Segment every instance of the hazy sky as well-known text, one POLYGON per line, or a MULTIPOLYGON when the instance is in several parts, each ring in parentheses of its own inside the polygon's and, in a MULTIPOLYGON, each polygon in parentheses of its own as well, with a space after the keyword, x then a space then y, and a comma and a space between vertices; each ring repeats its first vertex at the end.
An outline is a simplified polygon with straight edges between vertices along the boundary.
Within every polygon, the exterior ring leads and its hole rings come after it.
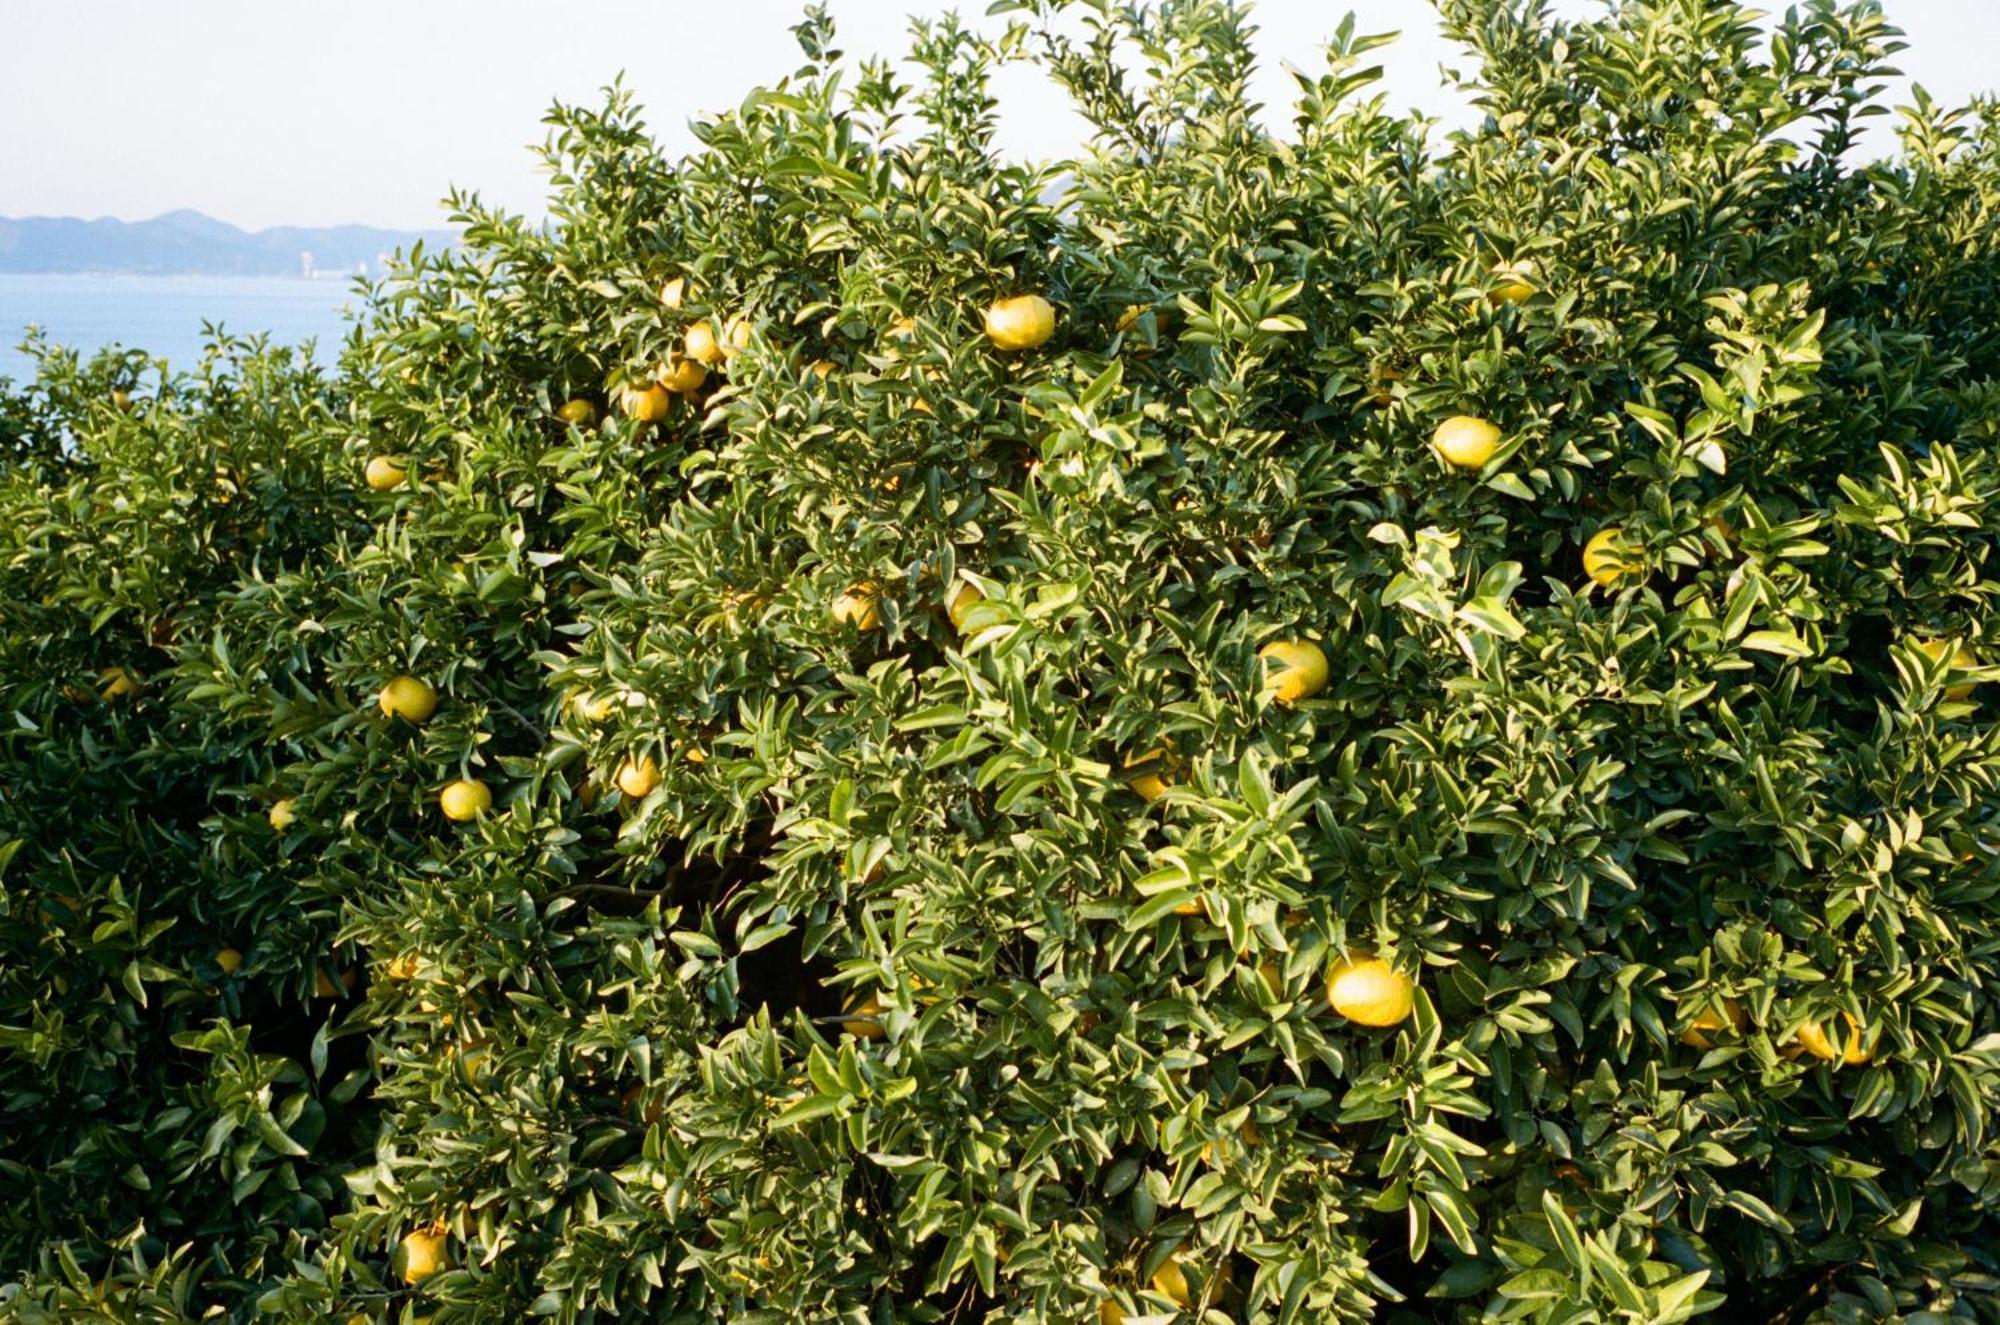
MULTIPOLYGON (((735 105, 752 84, 776 80, 799 64, 789 28, 800 14, 799 0, 734 0, 696 5, 683 0, 338 0, 0 0, 0 215, 108 215, 134 219, 189 206, 247 227, 356 221, 409 228, 440 223, 437 201, 450 184, 477 189, 491 202, 539 215, 544 184, 527 146, 542 139, 541 115, 552 100, 595 103, 598 90, 622 69, 668 149, 689 147, 688 118, 735 105)), ((1392 102, 1456 120, 1464 113, 1437 77, 1441 62, 1458 61, 1422 0, 1263 0, 1256 9, 1266 67, 1258 92, 1268 105, 1289 100, 1279 60, 1316 71, 1323 39, 1350 6, 1366 31, 1401 29, 1405 37, 1382 56, 1392 102)), ((1910 35, 1900 66, 1942 101, 1955 103, 1999 84, 2000 0, 1887 0, 1887 15, 1910 35)), ((1015 70, 999 84, 1005 148, 1026 155, 1057 155, 1081 135, 1057 95, 1030 70, 1015 70)), ((984 24, 985 0, 833 0, 848 53, 902 52, 906 14, 958 10, 984 24)), ((1596 12, 1591 0, 1561 0, 1563 13, 1596 12)))

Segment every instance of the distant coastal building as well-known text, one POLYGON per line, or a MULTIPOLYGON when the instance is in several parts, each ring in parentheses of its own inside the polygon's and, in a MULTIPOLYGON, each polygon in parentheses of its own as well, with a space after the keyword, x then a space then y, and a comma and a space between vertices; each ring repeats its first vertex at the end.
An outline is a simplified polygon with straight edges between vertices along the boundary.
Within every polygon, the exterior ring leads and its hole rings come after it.
MULTIPOLYGON (((345 267, 323 270, 316 265, 314 254, 311 250, 300 250, 301 276, 308 279, 325 277, 337 278, 349 275, 364 277, 370 274, 370 263, 364 259, 355 260, 351 273, 345 267)), ((377 269, 386 271, 389 260, 388 254, 378 254, 376 260, 377 269)))

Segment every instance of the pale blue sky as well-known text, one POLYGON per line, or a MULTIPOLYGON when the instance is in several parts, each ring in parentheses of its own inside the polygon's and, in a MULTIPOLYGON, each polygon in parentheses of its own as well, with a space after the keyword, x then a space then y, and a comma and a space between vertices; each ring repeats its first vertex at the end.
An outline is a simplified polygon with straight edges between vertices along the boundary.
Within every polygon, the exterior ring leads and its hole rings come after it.
MULTIPOLYGON (((527 145, 541 140, 540 116, 552 99, 595 102, 598 88, 623 69, 666 146, 686 149, 690 116, 735 105, 750 86, 782 76, 799 62, 788 30, 801 12, 797 0, 568 0, 559 4, 509 0, 0 0, 0 213, 140 217, 189 206, 247 227, 351 221, 413 227, 439 223, 438 199, 451 183, 478 189, 492 202, 538 214, 544 186, 527 145)), ((1350 6, 1366 31, 1402 29, 1405 38, 1382 56, 1392 102, 1456 120, 1463 111, 1439 85, 1439 64, 1457 57, 1436 35, 1433 12, 1418 0, 1264 0, 1256 7, 1266 68, 1258 91, 1268 103, 1287 98, 1280 59, 1314 70, 1323 38, 1350 6)), ((1888 16, 1910 34, 1900 67, 1948 103, 2000 85, 1992 54, 2000 48, 2000 0, 1887 0, 1888 16)), ((1021 154, 1058 155, 1079 139, 1075 123, 1032 71, 1017 70, 1000 83, 1005 147, 1021 154)), ((833 0, 848 53, 902 52, 906 14, 958 10, 984 24, 985 0, 833 0)), ((1589 0, 1561 0, 1563 12, 1594 12, 1589 0)))

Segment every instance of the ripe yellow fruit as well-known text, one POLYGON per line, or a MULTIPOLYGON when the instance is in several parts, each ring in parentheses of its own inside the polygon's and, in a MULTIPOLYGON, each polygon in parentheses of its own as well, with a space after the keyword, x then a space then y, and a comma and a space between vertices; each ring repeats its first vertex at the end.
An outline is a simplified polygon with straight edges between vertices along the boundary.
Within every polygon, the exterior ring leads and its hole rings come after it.
POLYGON ((489 809, 492 803, 491 791, 481 780, 461 778, 447 784, 439 794, 440 808, 446 817, 456 822, 470 821, 489 809))
POLYGON ((950 598, 947 607, 947 614, 953 626, 962 630, 967 616, 971 610, 984 600, 985 596, 979 588, 971 583, 961 582, 950 598))
MULTIPOLYGON (((1934 663, 1949 657, 1948 667, 1957 670, 1969 669, 1979 665, 1978 657, 1970 648, 1955 641, 1933 639, 1915 640, 1915 647, 1934 663)), ((1963 701, 1971 696, 1975 688, 1975 682, 1964 682, 1947 686, 1944 693, 1949 701, 1963 701)))
POLYGON ((565 423, 585 427, 595 423, 597 416, 596 408, 591 401, 581 398, 571 398, 555 411, 557 419, 565 423))
POLYGON ((876 994, 870 994, 857 1001, 850 1000, 843 1010, 846 1018, 841 1023, 841 1028, 847 1033, 864 1040, 878 1040, 886 1037, 886 1028, 879 1019, 886 1010, 876 994))
POLYGON ((1281 997, 1284 990, 1282 969, 1277 961, 1267 960, 1259 964, 1258 974, 1274 998, 1281 997))
POLYGON ((1712 1005, 1703 1009, 1680 1035, 1681 1043, 1705 1051, 1713 1047, 1712 1034, 1727 1031, 1740 1036, 1748 1026, 1748 1014, 1738 1001, 1728 997, 1723 1003, 1722 1011, 1718 1012, 1712 1005))
POLYGON ((995 348, 1010 352, 1035 348, 1045 343, 1052 337, 1055 325, 1055 310, 1050 303, 1039 295, 1030 294, 999 300, 985 311, 985 333, 995 348))
POLYGON ((1482 418, 1461 415, 1447 418, 1434 431, 1431 443, 1434 452, 1450 466, 1474 471, 1483 468, 1500 447, 1501 433, 1497 426, 1482 418))
POLYGON ((1125 762, 1126 786, 1149 803, 1157 801, 1164 795, 1174 780, 1174 763, 1165 747, 1157 747, 1125 762))
POLYGON ((872 582, 862 582, 849 588, 835 599, 831 608, 832 619, 838 624, 850 623, 859 631, 872 630, 880 624, 880 610, 879 591, 872 582))
POLYGON ((413 723, 421 723, 429 719, 436 710, 438 699, 435 689, 422 680, 406 675, 398 675, 384 686, 378 696, 378 705, 384 716, 402 718, 413 723))
POLYGON ((700 361, 684 356, 674 356, 660 374, 659 385, 669 392, 685 395, 695 392, 705 383, 708 374, 707 369, 700 361))
POLYGON ((354 970, 341 970, 333 968, 337 975, 329 975, 329 968, 323 965, 316 965, 314 996, 318 998, 336 998, 347 992, 351 992, 357 982, 358 976, 354 970))
MULTIPOLYGON (((1165 1260, 1153 1274, 1151 1281, 1153 1289, 1169 1298, 1178 1306, 1185 1308, 1193 1304, 1194 1294, 1184 1271, 1179 1253, 1173 1253, 1165 1260)), ((1226 1284, 1231 1278, 1230 1268, 1226 1263, 1211 1278, 1226 1284)))
POLYGON ((139 694, 144 690, 144 683, 137 674, 130 669, 121 665, 103 669, 98 677, 98 691, 102 700, 113 701, 139 694))
POLYGON ((1414 1007, 1415 983, 1372 954, 1357 953, 1333 966, 1329 974, 1328 993, 1329 1004, 1336 1013, 1361 1025, 1372 1027, 1392 1027, 1409 1017, 1414 1007))
POLYGON ((603 721, 615 711, 618 701, 612 696, 594 696, 584 692, 576 692, 570 699, 571 713, 580 721, 594 723, 603 721))
POLYGON ((1115 1300, 1108 1298, 1101 1303, 1099 1310, 1099 1325, 1124 1325, 1126 1314, 1115 1300))
POLYGON ((752 332, 751 324, 747 318, 739 317, 732 319, 727 325, 721 339, 719 347, 724 358, 730 358, 749 346, 752 332))
POLYGON ((133 401, 129 392, 121 387, 111 391, 111 400, 114 408, 122 412, 130 412, 133 401))
POLYGON ((686 287, 685 278, 677 276, 665 282, 660 295, 662 305, 669 309, 679 309, 683 305, 686 287))
POLYGON ((401 1277, 406 1284, 414 1285, 430 1277, 444 1267, 447 1240, 443 1232, 427 1229, 420 1229, 407 1234, 400 1244, 401 1277))
POLYGON ((833 361, 826 359, 818 359, 808 365, 808 369, 816 378, 823 380, 832 374, 836 369, 836 365, 833 361))
POLYGON ((1392 364, 1382 363, 1373 367, 1370 376, 1370 400, 1377 407, 1386 408, 1395 402, 1393 384, 1403 379, 1405 375, 1402 369, 1392 364))
POLYGON ((1867 1034, 1867 1028, 1850 1013, 1842 1012, 1846 1029, 1839 1044, 1835 1043, 1818 1021, 1803 1022, 1795 1033, 1796 1042, 1807 1052, 1822 1060, 1843 1062, 1848 1065, 1860 1065, 1871 1061, 1874 1055, 1874 1037, 1867 1034))
POLYGON ((1190 1286, 1175 1254, 1168 1257, 1155 1271, 1151 1278, 1153 1288, 1173 1301, 1176 1305, 1184 1308, 1191 1304, 1192 1296, 1190 1286))
POLYGON ((634 800, 645 799, 661 782, 661 771, 655 760, 650 755, 636 759, 627 758, 617 769, 614 779, 615 784, 623 794, 634 800))
POLYGON ((758 611, 769 603, 768 597, 748 589, 726 591, 722 597, 722 617, 724 626, 733 631, 742 626, 742 618, 739 614, 739 609, 746 613, 758 611))
POLYGON ((1514 263, 1496 263, 1492 270, 1498 282, 1491 292, 1491 299, 1497 303, 1518 304, 1530 298, 1537 291, 1531 280, 1535 267, 1531 260, 1522 260, 1514 263))
MULTIPOLYGON (((492 1069, 492 1056, 483 1041, 473 1041, 451 1050, 451 1055, 468 1080, 476 1083, 488 1078, 492 1069)), ((451 1019, 448 1013, 442 1020, 444 1024, 449 1024, 451 1019)))
POLYGON ((295 802, 293 798, 287 797, 273 803, 267 813, 268 822, 274 830, 282 832, 288 828, 296 821, 295 802))
POLYGON ((1645 575, 1645 566, 1640 552, 1625 541, 1622 530, 1617 526, 1609 526, 1594 533, 1587 541, 1582 552, 1582 563, 1587 576, 1598 585, 1608 590, 1615 589, 1624 581, 1642 580, 1645 575))
POLYGON ((1257 652, 1265 667, 1265 691, 1281 703, 1292 703, 1317 694, 1325 688, 1329 678, 1329 662, 1322 650, 1314 642, 1303 640, 1277 640, 1265 645, 1257 652))
POLYGON ((392 490, 405 482, 408 472, 388 456, 375 456, 368 461, 365 470, 365 480, 369 488, 376 491, 392 490))
POLYGON ((905 340, 913 339, 915 334, 915 323, 913 318, 905 316, 897 318, 889 327, 885 333, 886 339, 905 340))
MULTIPOLYGON (((1260 1130, 1253 1119, 1246 1119, 1238 1131, 1238 1137, 1243 1146, 1247 1148, 1260 1144, 1262 1139, 1260 1130)), ((1201 1160, 1205 1163, 1215 1163, 1217 1158, 1217 1144, 1214 1140, 1204 1143, 1200 1153, 1201 1160)))
POLYGON ((415 953, 403 953, 395 956, 385 963, 383 969, 386 978, 397 981, 406 981, 414 978, 418 970, 419 960, 415 953))
POLYGON ((241 966, 244 960, 243 954, 233 947, 223 947, 215 953, 214 958, 216 965, 226 974, 234 974, 241 966))
POLYGON ((667 390, 657 385, 636 387, 626 387, 621 396, 621 407, 627 416, 642 423, 649 424, 660 422, 667 417, 673 400, 667 390))
POLYGON ((683 351, 686 357, 708 367, 714 367, 722 363, 725 356, 711 325, 708 321, 700 321, 688 327, 683 336, 683 351))

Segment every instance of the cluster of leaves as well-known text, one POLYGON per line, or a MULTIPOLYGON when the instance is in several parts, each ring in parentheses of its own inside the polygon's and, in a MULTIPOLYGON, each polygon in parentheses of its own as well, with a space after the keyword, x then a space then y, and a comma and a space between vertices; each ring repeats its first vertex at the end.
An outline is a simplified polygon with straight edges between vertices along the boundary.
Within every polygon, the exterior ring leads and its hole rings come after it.
POLYGON ((256 342, 219 341, 195 371, 41 348, 37 381, 0 395, 0 1310, 4 1320, 712 1321, 2000 1320, 2000 738, 1979 700, 1997 658, 2000 121, 1916 99, 1894 159, 1861 164, 1853 143, 1899 44, 1875 5, 1818 0, 1771 23, 1723 0, 1629 0, 1593 21, 1556 22, 1536 0, 1441 0, 1483 119, 1443 140, 1369 96, 1371 38, 1340 27, 1282 136, 1257 126, 1247 13, 1223 1, 1018 0, 1003 33, 914 24, 918 88, 875 60, 849 72, 822 12, 797 28, 806 63, 663 160, 624 95, 551 115, 549 225, 452 199, 463 246, 413 254, 372 294, 333 371, 256 342), (1028 168, 995 155, 990 73, 1012 60, 1042 67, 1094 128, 1086 157, 1028 168), (1366 950, 1416 979, 1415 1015, 1375 1031, 1328 1010, 1328 965, 1366 950), (1279 637, 1316 642, 1332 681, 1298 704, 1266 692, 1256 649, 1279 637), (1003 354, 980 333, 982 309, 1025 291, 1058 307, 1049 344, 1003 354), (701 323, 730 351, 656 422, 636 404, 701 323), (1444 465, 1426 441, 1448 415, 1491 418, 1504 442, 1477 472, 1444 465), (1579 549, 1614 525, 1639 571, 1594 585, 1579 549), (405 674, 439 693, 425 722, 384 716, 376 693, 405 674), (470 823, 439 814, 438 790, 467 777, 495 795, 470 823), (1799 1033, 1852 1025, 1867 1049, 1826 1060, 1799 1033), (362 481, 378 456, 407 476, 381 490, 362 481))

